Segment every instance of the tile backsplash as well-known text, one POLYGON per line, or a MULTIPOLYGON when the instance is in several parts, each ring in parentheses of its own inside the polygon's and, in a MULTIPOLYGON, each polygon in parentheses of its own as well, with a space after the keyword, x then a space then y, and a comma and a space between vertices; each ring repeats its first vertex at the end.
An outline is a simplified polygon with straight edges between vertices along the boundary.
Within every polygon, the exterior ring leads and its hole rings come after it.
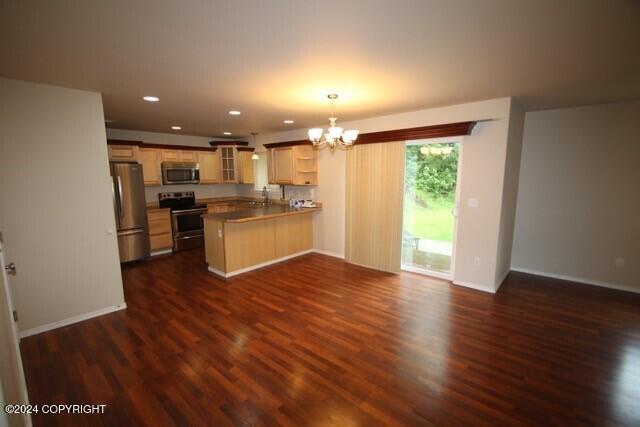
POLYGON ((195 192, 197 198, 224 197, 238 195, 237 187, 240 185, 232 184, 204 184, 200 185, 196 184, 188 184, 184 185, 170 185, 146 187, 145 190, 146 203, 158 202, 158 193, 165 192, 182 192, 191 191, 195 192))

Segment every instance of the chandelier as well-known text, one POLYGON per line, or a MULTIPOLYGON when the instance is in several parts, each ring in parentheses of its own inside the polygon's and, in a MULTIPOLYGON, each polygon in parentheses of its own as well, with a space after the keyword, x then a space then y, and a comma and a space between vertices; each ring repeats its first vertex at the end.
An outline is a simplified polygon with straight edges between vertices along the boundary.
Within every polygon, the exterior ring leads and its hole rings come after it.
POLYGON ((344 147, 349 147, 353 145, 358 136, 359 130, 344 130, 342 127, 336 126, 337 117, 335 117, 334 110, 335 99, 339 98, 337 94, 329 94, 328 98, 331 104, 331 118, 329 116, 330 126, 325 134, 323 128, 312 128, 308 130, 308 137, 315 147, 320 147, 326 145, 333 149, 337 146, 344 147))

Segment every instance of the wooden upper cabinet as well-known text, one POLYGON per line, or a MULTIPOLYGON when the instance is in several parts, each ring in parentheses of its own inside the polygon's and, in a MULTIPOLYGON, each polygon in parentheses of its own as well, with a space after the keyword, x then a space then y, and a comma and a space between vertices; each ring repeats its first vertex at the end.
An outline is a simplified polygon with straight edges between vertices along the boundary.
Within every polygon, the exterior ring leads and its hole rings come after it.
POLYGON ((197 152, 197 160, 199 164, 200 182, 202 184, 211 184, 220 182, 220 160, 218 151, 212 152, 213 151, 197 152))
MULTIPOLYGON (((238 149, 237 145, 220 145, 212 149, 186 146, 151 144, 136 141, 108 140, 109 161, 136 162, 141 163, 143 167, 144 185, 149 186, 162 186, 162 171, 161 166, 163 162, 198 162, 201 184, 235 183, 250 184, 255 183, 255 163, 251 158, 253 153, 246 146, 238 149)), ((290 156, 290 160, 279 158, 281 176, 293 163, 292 151, 289 147, 285 157, 290 156), (290 166, 282 166, 286 163, 290 166)), ((292 168, 286 177, 280 177, 280 183, 292 184, 295 176, 292 168)), ((269 183, 273 183, 272 150, 268 150, 269 168, 269 183)))
POLYGON ((276 184, 275 179, 274 167, 273 158, 273 149, 268 149, 266 153, 267 159, 267 166, 268 184, 276 184))
POLYGON ((293 184, 294 172, 293 168, 294 164, 293 153, 293 147, 284 147, 280 148, 274 148, 272 161, 274 174, 274 182, 277 184, 293 184))
POLYGON ((293 167, 294 171, 294 178, 293 176, 294 185, 317 185, 317 151, 310 145, 301 145, 292 147, 294 163, 293 167))
POLYGON ((238 182, 242 184, 254 184, 254 162, 252 159, 253 152, 247 151, 237 151, 238 157, 237 165, 238 167, 238 182))
POLYGON ((168 161, 179 161, 179 158, 180 154, 179 150, 161 150, 161 159, 163 162, 168 161))
POLYGON ((267 154, 268 166, 268 183, 273 184, 310 185, 317 185, 317 151, 310 145, 293 146, 281 147, 269 149, 267 154))
POLYGON ((177 162, 182 161, 186 162, 190 161, 197 162, 197 151, 191 150, 164 149, 162 151, 162 161, 175 161, 177 162))
POLYGON ((180 161, 184 161, 187 162, 191 161, 194 162, 198 162, 198 153, 197 151, 189 150, 181 150, 179 153, 179 157, 180 161))
POLYGON ((136 145, 121 145, 109 144, 108 147, 108 156, 110 161, 137 162, 138 162, 139 151, 139 147, 136 145))
POLYGON ((143 171, 144 185, 149 186, 158 185, 162 185, 161 168, 161 151, 156 149, 140 148, 139 153, 139 160, 143 167, 143 171))
POLYGON ((220 157, 221 165, 221 183, 237 183, 238 181, 237 177, 236 158, 236 150, 234 146, 219 146, 220 157))

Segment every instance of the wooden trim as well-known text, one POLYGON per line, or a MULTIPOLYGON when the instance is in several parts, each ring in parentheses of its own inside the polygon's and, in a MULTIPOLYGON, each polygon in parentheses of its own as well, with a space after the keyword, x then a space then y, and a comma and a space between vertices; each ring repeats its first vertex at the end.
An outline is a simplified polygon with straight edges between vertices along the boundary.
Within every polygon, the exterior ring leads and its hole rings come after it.
POLYGON ((205 147, 191 146, 175 145, 165 144, 145 143, 141 141, 135 141, 119 140, 107 139, 107 145, 120 145, 129 146, 133 145, 141 148, 160 149, 174 150, 193 151, 204 151, 215 152, 217 149, 217 147, 205 147))
POLYGON ((212 147, 225 146, 247 146, 250 144, 246 141, 235 141, 231 140, 229 141, 210 141, 209 143, 212 147))
POLYGON ((140 141, 126 140, 121 140, 107 139, 107 144, 110 145, 125 145, 129 146, 133 145, 138 146, 142 146, 144 142, 140 141))
MULTIPOLYGON (((457 136, 470 135, 477 121, 468 121, 466 122, 460 122, 420 127, 390 130, 386 131, 363 133, 358 136, 355 145, 377 143, 403 141, 434 138, 457 136)), ((295 141, 289 141, 265 144, 264 147, 268 149, 301 145, 311 145, 311 142, 307 140, 297 140, 295 141)))
POLYGON ((433 138, 470 135, 472 130, 476 123, 475 121, 469 121, 467 122, 461 122, 420 127, 365 133, 361 134, 356 141, 356 145, 364 144, 388 142, 415 140, 433 138))
POLYGON ((160 144, 148 143, 144 143, 140 146, 143 148, 166 149, 172 150, 195 151, 202 151, 215 152, 217 149, 217 147, 208 147, 188 146, 176 145, 160 144))
POLYGON ((302 145, 312 145, 311 141, 305 140, 299 140, 295 141, 289 141, 273 143, 263 144, 265 148, 269 149, 276 148, 295 146, 302 145))
POLYGON ((237 151, 242 151, 251 152, 255 151, 255 148, 253 147, 236 147, 237 151))

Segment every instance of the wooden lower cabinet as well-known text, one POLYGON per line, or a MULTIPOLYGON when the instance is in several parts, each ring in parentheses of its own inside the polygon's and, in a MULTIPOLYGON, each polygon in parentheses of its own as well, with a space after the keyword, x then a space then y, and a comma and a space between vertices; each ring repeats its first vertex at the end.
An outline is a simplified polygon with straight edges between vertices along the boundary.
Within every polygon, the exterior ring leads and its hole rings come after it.
POLYGON ((313 239, 312 216, 310 212, 293 215, 242 222, 228 222, 218 219, 205 217, 205 243, 206 259, 209 266, 216 273, 228 277, 270 262, 310 251, 313 247, 313 239))
POLYGON ((168 208, 164 209, 154 209, 147 209, 147 215, 149 227, 150 247, 152 252, 164 249, 168 249, 173 247, 173 240, 172 236, 170 211, 168 208))

